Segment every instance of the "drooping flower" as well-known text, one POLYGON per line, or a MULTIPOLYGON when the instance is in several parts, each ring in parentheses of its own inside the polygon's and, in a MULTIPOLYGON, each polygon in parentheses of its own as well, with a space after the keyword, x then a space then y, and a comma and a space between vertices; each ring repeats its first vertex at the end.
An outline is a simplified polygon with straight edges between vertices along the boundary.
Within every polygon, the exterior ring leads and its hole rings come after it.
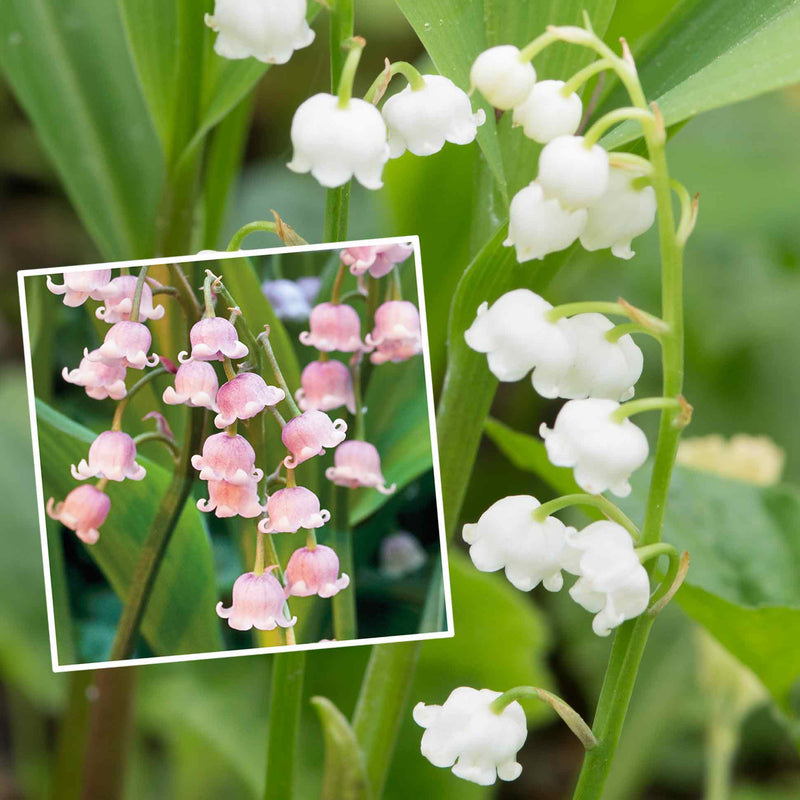
POLYGON ((168 386, 163 393, 163 401, 170 405, 185 404, 191 407, 204 407, 217 412, 216 398, 219 386, 216 373, 212 365, 203 361, 191 360, 180 365, 175 374, 175 387, 168 386))
POLYGON ((381 470, 380 456, 376 447, 369 442, 354 440, 349 440, 338 447, 334 456, 334 465, 327 468, 325 474, 327 479, 338 485, 353 489, 361 487, 373 488, 386 495, 392 494, 396 489, 396 484, 387 485, 381 470))
POLYGON ((146 366, 156 366, 159 362, 159 356, 155 354, 148 358, 148 354, 152 341, 151 333, 145 324, 137 322, 123 321, 114 324, 105 335, 103 344, 95 350, 91 351, 85 350, 83 355, 91 361, 103 361, 109 363, 119 362, 126 367, 142 369, 146 366))
POLYGON ((71 464, 71 474, 77 480, 86 480, 92 478, 105 478, 112 481, 135 480, 142 480, 146 474, 145 468, 136 462, 136 445, 131 436, 121 431, 108 430, 98 435, 89 448, 88 461, 82 458, 77 467, 71 464))
POLYGON ((283 460, 286 468, 293 469, 301 463, 317 455, 323 454, 326 448, 338 446, 345 439, 347 427, 347 423, 341 419, 331 420, 329 416, 323 412, 314 409, 308 410, 288 421, 282 430, 281 437, 290 454, 283 460))
POLYGON ((47 287, 53 294, 64 296, 63 302, 65 306, 76 307, 81 305, 89 298, 98 299, 95 294, 111 280, 111 269, 96 269, 92 270, 72 271, 63 273, 64 284, 55 284, 49 275, 45 278, 47 287))
POLYGON ((559 388, 559 396, 568 399, 577 399, 591 397, 624 401, 633 397, 635 385, 641 375, 643 367, 643 354, 628 333, 611 343, 606 337, 606 333, 614 328, 614 324, 600 313, 584 313, 569 318, 566 329, 575 346, 575 357, 559 388))
POLYGON ((191 353, 187 355, 186 351, 179 353, 179 360, 182 364, 190 358, 203 361, 223 361, 225 357, 232 359, 241 359, 248 355, 249 349, 239 339, 234 325, 223 317, 208 317, 200 320, 192 326, 190 333, 191 353))
POLYGON ((608 636, 612 629, 644 612, 648 606, 650 595, 649 578, 636 553, 630 535, 622 526, 610 521, 599 521, 591 524, 579 532, 572 530, 567 535, 567 552, 563 568, 579 577, 568 593, 581 606, 595 615, 592 624, 594 632, 599 636, 608 636))
POLYGON ((216 610, 219 617, 227 620, 230 627, 237 630, 247 631, 254 627, 260 630, 273 630, 278 626, 285 628, 292 627, 297 621, 296 615, 289 620, 285 614, 285 598, 284 589, 272 573, 276 566, 275 564, 259 575, 253 572, 245 573, 237 578, 233 586, 231 607, 226 609, 221 601, 217 604, 216 610))
POLYGON ((354 177, 366 188, 376 190, 382 187, 382 170, 389 157, 386 126, 380 113, 372 104, 357 98, 351 98, 345 107, 340 107, 338 96, 319 92, 304 101, 298 108, 292 120, 291 133, 293 156, 287 167, 298 173, 310 172, 319 183, 329 189, 341 186, 354 177))
POLYGON ((84 355, 78 368, 70 370, 65 366, 62 371, 62 377, 67 382, 84 387, 87 395, 94 399, 101 400, 109 397, 116 401, 125 397, 127 392, 125 384, 126 368, 124 363, 120 361, 107 362, 93 360, 84 355))
POLYGON ((202 498, 197 501, 196 505, 199 510, 206 513, 213 511, 218 518, 225 518, 235 516, 250 518, 259 516, 264 510, 258 499, 257 484, 255 480, 239 483, 232 483, 225 480, 208 480, 208 487, 209 499, 202 498))
POLYGON ((218 33, 214 47, 216 54, 229 59, 241 59, 252 57, 267 64, 283 64, 289 61, 294 51, 307 47, 314 41, 315 33, 306 22, 307 0, 216 0, 213 15, 205 14, 205 24, 218 33))
POLYGON ((413 246, 409 244, 391 244, 387 245, 365 246, 347 248, 341 251, 340 257, 342 262, 349 267, 352 274, 360 276, 368 272, 374 278, 381 278, 388 274, 396 265, 405 261, 413 252, 413 246))
POLYGON ((569 401, 562 407, 551 430, 544 422, 539 429, 544 440, 549 460, 556 466, 573 467, 575 480, 582 489, 595 495, 608 490, 620 497, 626 497, 631 491, 629 476, 646 462, 649 450, 647 439, 643 432, 627 418, 618 423, 611 415, 619 407, 619 403, 608 399, 590 398, 569 401))
POLYGON ((287 279, 266 280, 262 285, 262 291, 272 307, 275 314, 279 319, 297 321, 307 319, 311 313, 312 307, 298 283, 287 279))
POLYGON ((242 372, 224 384, 217 393, 216 402, 220 412, 215 419, 216 428, 224 428, 230 425, 237 419, 243 420, 252 418, 269 406, 274 406, 285 398, 285 394, 282 389, 267 384, 258 374, 251 372, 242 372))
POLYGON ((110 509, 110 498, 103 492, 90 484, 84 484, 75 488, 66 496, 65 500, 54 505, 54 499, 50 498, 47 503, 46 510, 49 517, 60 522, 75 533, 85 544, 93 544, 97 542, 99 537, 99 529, 106 519, 110 509))
POLYGON ((426 729, 421 742, 421 754, 437 767, 451 767, 454 775, 481 785, 493 785, 498 777, 502 780, 511 781, 519 777, 522 768, 515 758, 527 738, 526 717, 521 705, 516 701, 511 702, 499 714, 492 710, 491 703, 502 694, 486 689, 477 690, 470 687, 459 687, 452 692, 443 705, 427 705, 421 702, 414 707, 413 716, 415 723, 426 729))
POLYGON ((540 522, 533 514, 540 505, 536 498, 525 495, 515 495, 498 500, 483 513, 477 523, 463 525, 462 537, 470 546, 469 554, 476 568, 483 572, 494 572, 503 568, 510 583, 522 591, 530 591, 541 583, 548 591, 559 591, 564 584, 561 572, 568 528, 556 517, 549 516, 540 522))
POLYGON ((199 479, 207 481, 224 481, 231 484, 243 486, 259 482, 263 477, 263 471, 255 467, 255 452, 249 442, 243 437, 237 434, 232 436, 225 432, 210 435, 204 442, 202 455, 196 454, 192 456, 191 462, 194 468, 200 472, 199 479))
POLYGON ((556 199, 546 197, 541 186, 536 180, 518 192, 512 199, 509 209, 509 223, 508 236, 504 242, 504 246, 515 246, 518 263, 522 263, 534 259, 542 259, 550 253, 561 251, 577 240, 586 222, 587 213, 585 209, 568 210, 556 199))
POLYGON ((632 239, 646 232, 654 223, 656 212, 656 203, 655 192, 652 186, 636 188, 633 182, 638 176, 620 167, 610 167, 608 185, 604 194, 589 207, 586 225, 580 236, 581 243, 585 249, 592 251, 610 247, 614 256, 627 260, 636 255, 631 248, 632 239))
POLYGON ((338 351, 343 352, 355 352, 364 348, 361 339, 361 323, 357 311, 347 304, 335 304, 326 302, 316 306, 312 311, 309 320, 310 330, 299 333, 299 339, 302 344, 313 347, 324 352, 338 351))
POLYGON ((293 552, 285 569, 286 589, 286 596, 306 597, 316 595, 324 598, 330 598, 347 587, 351 581, 345 572, 339 578, 339 560, 334 550, 329 547, 317 544, 314 548, 303 547, 293 552))
MULTIPOLYGON (((96 309, 95 313, 98 318, 109 324, 130 320, 137 279, 134 275, 122 275, 113 279, 105 286, 96 292, 96 298, 102 300, 104 304, 96 309)), ((142 286, 142 291, 139 309, 139 320, 158 319, 162 318, 166 312, 163 305, 154 306, 154 300, 151 288, 145 280, 142 286)))
POLYGON ((487 302, 479 307, 476 319, 465 333, 466 342, 474 350, 487 354, 488 367, 500 381, 517 381, 533 370, 532 383, 537 392, 547 398, 557 397, 560 383, 572 363, 574 356, 574 346, 566 330, 566 322, 563 318, 551 323, 546 314, 553 307, 546 300, 526 289, 517 289, 502 295, 490 308, 487 302))
POLYGON ((531 62, 523 60, 519 49, 511 45, 502 45, 489 48, 478 56, 472 66, 470 76, 472 86, 478 89, 491 105, 502 110, 507 110, 523 102, 535 84, 536 73, 531 62))
POLYGON ((351 413, 355 413, 355 400, 351 373, 345 364, 337 360, 310 362, 303 370, 301 377, 301 388, 296 391, 295 396, 299 408, 304 411, 311 409, 327 411, 346 406, 351 413))
POLYGON ((397 158, 407 150, 418 156, 432 155, 442 149, 446 141, 465 146, 475 140, 478 127, 485 122, 485 112, 481 109, 473 113, 469 97, 449 79, 440 75, 422 75, 424 86, 415 90, 408 86, 385 101, 381 113, 388 129, 390 157, 397 158))
POLYGON ((375 312, 375 327, 365 338, 365 345, 373 351, 369 359, 375 364, 382 364, 389 361, 396 363, 404 361, 420 353, 422 348, 419 312, 414 304, 408 301, 396 300, 383 303, 375 312))
POLYGON ((540 155, 537 181, 541 185, 546 197, 557 199, 565 208, 572 209, 585 208, 600 200, 607 188, 609 179, 609 164, 607 152, 599 145, 586 146, 583 136, 558 136, 545 145, 540 155))
POLYGON ((330 520, 330 512, 325 509, 320 510, 320 501, 314 493, 305 487, 295 486, 278 490, 268 497, 266 510, 267 516, 259 522, 258 529, 263 533, 295 533, 301 529, 312 529, 322 527, 330 520))
POLYGON ((536 83, 524 101, 514 107, 513 118, 514 125, 521 125, 526 136, 541 144, 546 144, 557 137, 573 135, 579 127, 583 112, 581 100, 574 92, 566 97, 561 93, 566 83, 559 80, 545 80, 536 83))
POLYGON ((379 562, 379 570, 382 575, 392 578, 399 578, 417 571, 422 568, 428 559, 427 553, 415 536, 406 531, 398 531, 385 537, 381 542, 379 562))

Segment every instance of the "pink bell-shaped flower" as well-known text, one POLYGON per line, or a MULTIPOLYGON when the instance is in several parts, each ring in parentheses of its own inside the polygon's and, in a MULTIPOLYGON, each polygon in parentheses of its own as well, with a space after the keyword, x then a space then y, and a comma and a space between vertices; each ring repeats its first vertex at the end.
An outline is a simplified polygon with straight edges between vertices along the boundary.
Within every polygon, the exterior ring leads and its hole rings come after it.
POLYGON ((233 359, 241 359, 248 355, 249 350, 246 345, 239 341, 235 326, 224 317, 208 317, 200 320, 192 326, 190 333, 190 342, 192 346, 190 356, 184 351, 179 354, 179 360, 182 364, 190 358, 203 361, 222 361, 226 357, 233 359))
POLYGON ((96 350, 89 352, 85 349, 84 354, 91 361, 121 362, 127 367, 142 369, 146 366, 155 366, 160 362, 158 357, 155 353, 150 359, 147 355, 152 342, 151 332, 144 324, 137 322, 123 321, 114 324, 106 333, 103 344, 96 350))
POLYGON ((341 251, 340 257, 342 262, 349 267, 352 275, 361 276, 368 272, 374 278, 381 278, 388 274, 396 264, 403 263, 413 252, 413 246, 409 244, 392 244, 388 245, 370 246, 348 248, 341 251))
POLYGON ((334 457, 334 466, 327 468, 325 474, 327 479, 338 485, 353 489, 360 487, 374 488, 383 494, 392 494, 396 489, 396 484, 387 487, 385 479, 381 471, 380 456, 376 447, 369 442, 352 440, 341 445, 337 450, 334 457))
POLYGON ((295 551, 290 558, 285 571, 286 587, 286 596, 306 597, 316 595, 325 598, 331 597, 347 587, 350 582, 349 576, 343 572, 339 578, 339 560, 334 550, 324 545, 317 545, 313 548, 304 547, 295 551))
POLYGON ((208 485, 209 499, 201 498, 196 505, 199 510, 206 513, 213 511, 218 518, 241 516, 247 518, 253 518, 260 515, 264 509, 259 502, 257 490, 257 482, 254 480, 243 483, 232 483, 225 480, 209 480, 208 485))
POLYGON ((250 372, 242 372, 224 384, 218 391, 216 400, 219 412, 215 419, 215 425, 219 428, 225 428, 238 419, 242 420, 249 419, 255 416, 268 406, 274 406, 285 398, 285 392, 281 389, 267 384, 258 374, 250 372))
POLYGON ((54 505, 54 501, 52 497, 48 500, 46 508, 47 514, 53 519, 58 521, 75 532, 80 539, 87 544, 93 544, 97 542, 99 537, 99 528, 106 521, 110 508, 110 498, 103 492, 91 484, 85 484, 77 487, 70 492, 63 501, 54 505))
POLYGON ((163 391, 163 402, 172 405, 185 404, 191 407, 203 407, 217 412, 216 398, 219 386, 216 373, 212 365, 206 362, 191 360, 179 366, 175 375, 175 387, 169 386, 163 391))
POLYGON ((125 397, 127 392, 125 384, 126 368, 123 362, 116 361, 107 363, 102 361, 94 361, 84 355, 78 368, 70 370, 65 366, 62 371, 62 377, 67 382, 84 387, 87 395, 94 399, 101 400, 109 397, 116 401, 125 397))
MULTIPOLYGON (((130 320, 137 279, 134 275, 121 275, 111 281, 96 293, 97 298, 103 300, 104 304, 95 310, 96 317, 110 324, 130 320)), ((164 305, 154 306, 152 289, 145 280, 142 287, 139 311, 139 320, 160 319, 164 316, 165 310, 164 305)))
POLYGON ((375 314, 375 326, 372 332, 367 335, 365 340, 367 347, 374 350, 369 359, 375 364, 382 364, 388 361, 396 363, 404 361, 420 353, 422 345, 419 313, 415 305, 408 301, 388 301, 379 306, 375 314))
POLYGON ((231 608, 225 608, 222 602, 218 603, 216 609, 218 616, 227 620, 230 627, 237 630, 247 631, 254 627, 260 630, 273 630, 278 626, 286 628, 293 626, 297 622, 297 617, 287 618, 284 611, 285 601, 284 590, 280 583, 271 573, 277 566, 273 565, 260 575, 250 572, 243 574, 236 579, 233 587, 231 608))
POLYGON ((295 533, 301 529, 311 529, 321 527, 330 520, 330 511, 320 509, 320 502, 317 496, 311 491, 304 487, 295 486, 281 489, 273 493, 267 500, 267 517, 261 520, 258 525, 258 529, 263 533, 295 533))
POLYGON ((298 389, 295 394, 298 406, 303 411, 312 409, 327 411, 346 406, 351 413, 355 413, 355 400, 351 373, 345 364, 337 360, 313 361, 304 368, 301 377, 302 388, 298 389))
POLYGON ((255 452, 247 440, 239 434, 231 436, 225 432, 210 435, 204 442, 202 455, 197 454, 192 456, 191 462, 194 468, 200 472, 199 479, 207 481, 224 481, 228 483, 243 486, 253 482, 258 483, 263 477, 263 471, 255 467, 255 452))
POLYGON ((301 332, 299 336, 300 342, 324 352, 338 351, 343 352, 355 352, 361 350, 363 346, 360 336, 361 332, 361 324, 358 314, 351 306, 344 304, 335 304, 326 302, 318 305, 312 310, 309 320, 310 330, 301 332))
POLYGON ((48 275, 45 281, 50 292, 57 295, 64 295, 63 303, 67 306, 74 307, 82 305, 88 298, 99 299, 97 293, 111 281, 111 269, 98 269, 69 272, 63 274, 64 282, 59 285, 54 283, 48 275))
POLYGON ((139 481, 146 476, 146 469, 135 461, 137 452, 134 440, 125 432, 109 430, 99 434, 89 448, 88 461, 82 458, 77 467, 71 464, 71 474, 77 480, 86 480, 92 478, 104 478, 114 481, 129 479, 139 481))
POLYGON ((327 447, 337 447, 346 437, 347 423, 341 419, 332 420, 323 412, 316 410, 308 410, 287 422, 282 431, 281 438, 290 453, 284 460, 284 464, 288 469, 293 469, 303 462, 317 455, 322 455, 327 447))

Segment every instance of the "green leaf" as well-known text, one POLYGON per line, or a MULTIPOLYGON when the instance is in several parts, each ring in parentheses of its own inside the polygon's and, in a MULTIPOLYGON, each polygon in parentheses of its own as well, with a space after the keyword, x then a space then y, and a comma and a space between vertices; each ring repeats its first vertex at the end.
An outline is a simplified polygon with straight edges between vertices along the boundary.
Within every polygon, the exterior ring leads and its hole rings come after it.
POLYGON ((154 249, 155 225, 163 178, 163 157, 134 73, 116 3, 81 0, 65 3, 55 0, 12 0, 4 3, 0 12, 0 65, 21 105, 31 119, 38 136, 61 177, 72 202, 105 258, 121 259, 150 254, 154 249))
MULTIPOLYGON (((208 652, 222 649, 219 621, 214 610, 217 600, 213 563, 209 541, 198 511, 190 501, 181 516, 161 566, 142 625, 142 633, 157 655, 171 655, 208 652)), ((138 559, 141 546, 147 534, 147 527, 169 482, 169 473, 140 454, 137 459, 148 471, 142 482, 109 483, 106 490, 111 499, 111 513, 102 528, 99 542, 86 548, 123 602, 138 559)), ((75 485, 68 467, 85 457, 88 445, 95 439, 95 433, 73 422, 42 402, 37 402, 37 413, 44 496, 62 499, 75 485)))
POLYGON ((321 800, 366 800, 371 797, 364 758, 348 720, 328 698, 317 696, 309 700, 318 713, 322 725, 325 742, 325 760, 323 784, 321 800))

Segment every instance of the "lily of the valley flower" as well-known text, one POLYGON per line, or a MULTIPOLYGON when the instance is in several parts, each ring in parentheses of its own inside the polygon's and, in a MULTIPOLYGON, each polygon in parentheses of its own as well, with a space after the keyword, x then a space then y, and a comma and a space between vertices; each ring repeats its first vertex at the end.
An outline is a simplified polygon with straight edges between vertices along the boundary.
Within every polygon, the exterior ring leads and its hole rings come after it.
POLYGON ((544 422, 539 429, 544 440, 549 460, 556 466, 573 467, 575 480, 582 489, 595 495, 608 490, 620 497, 626 497, 631 491, 629 476, 646 462, 649 450, 646 435, 627 418, 619 422, 612 418, 612 413, 619 408, 619 403, 606 399, 589 398, 569 401, 561 409, 551 430, 544 422))
POLYGON ((282 389, 267 384, 258 374, 250 372, 242 372, 224 384, 217 393, 216 402, 220 412, 215 419, 216 428, 224 428, 230 425, 237 419, 244 420, 252 418, 269 406, 274 406, 285 398, 285 394, 282 389))
POLYGON ((599 201, 606 191, 609 179, 609 164, 607 152, 598 144, 586 148, 583 136, 559 136, 548 143, 543 149, 540 155, 537 182, 541 185, 546 197, 557 199, 566 209, 579 209, 588 207, 599 201))
POLYGON ((127 392, 125 383, 126 367, 124 363, 120 361, 107 362, 94 360, 84 355, 78 368, 70 370, 65 366, 62 371, 62 377, 67 382, 84 387, 87 395, 94 399, 101 400, 109 397, 114 400, 119 400, 125 397, 127 392))
MULTIPOLYGON (((96 309, 95 313, 98 319, 110 324, 130 319, 135 291, 138 278, 132 275, 122 275, 113 279, 104 287, 96 292, 97 298, 102 300, 104 304, 96 309)), ((165 309, 163 305, 154 306, 152 289, 145 280, 142 286, 142 291, 139 309, 139 320, 160 319, 165 315, 165 309)))
POLYGON ((578 130, 582 116, 583 110, 581 101, 577 94, 572 93, 566 98, 562 93, 565 82, 558 80, 545 80, 536 83, 524 101, 513 108, 513 124, 521 125, 526 136, 543 145, 560 136, 572 135, 578 130))
POLYGON ((305 487, 295 486, 278 490, 268 497, 266 510, 267 516, 258 523, 258 530, 265 534, 280 533, 295 533, 301 529, 313 529, 321 527, 330 520, 330 511, 320 508, 320 501, 314 493, 305 487))
POLYGON ((53 497, 48 500, 46 508, 48 516, 60 522, 75 533, 85 544, 93 544, 97 542, 99 537, 99 529, 106 519, 110 509, 110 498, 103 492, 90 484, 84 484, 75 488, 66 496, 65 500, 54 505, 53 497))
POLYGON ((232 483, 225 480, 208 480, 208 487, 209 499, 201 498, 196 503, 198 509, 206 514, 213 511, 218 518, 225 518, 235 516, 241 516, 247 518, 253 518, 259 516, 264 510, 258 499, 257 484, 255 480, 242 483, 232 483))
POLYGON ((327 411, 346 406, 351 413, 355 413, 355 400, 351 373, 345 364, 337 360, 313 361, 304 368, 301 377, 301 388, 296 391, 295 396, 298 406, 303 411, 311 409, 327 411))
POLYGON ((451 768, 454 775, 481 785, 493 785, 498 777, 509 782, 518 778, 523 768, 515 759, 527 736, 526 716, 522 707, 517 701, 510 702, 499 714, 492 710, 491 703, 502 694, 486 689, 477 690, 469 687, 459 687, 452 692, 443 705, 427 705, 421 702, 414 707, 413 716, 415 723, 426 729, 421 742, 421 754, 437 767, 451 768))
POLYGON ((512 45, 503 45, 490 48, 480 54, 472 65, 470 76, 472 86, 478 89, 490 104, 498 109, 507 110, 523 102, 535 84, 536 73, 532 64, 520 58, 520 50, 512 45))
POLYGON ((212 365, 206 362, 191 360, 179 366, 175 374, 175 387, 168 386, 163 393, 162 399, 165 403, 173 405, 184 404, 193 407, 204 407, 214 411, 218 410, 215 402, 219 386, 216 373, 212 365))
POLYGON ((303 547, 293 552, 285 569, 286 589, 286 596, 306 597, 316 595, 323 598, 330 598, 347 587, 350 582, 349 576, 343 572, 339 577, 339 560, 334 550, 329 547, 317 544, 314 548, 303 547))
POLYGON ((239 339, 234 325, 223 317, 208 317, 200 320, 191 327, 190 334, 191 352, 187 355, 186 351, 179 353, 179 360, 182 364, 190 358, 203 361, 223 361, 226 357, 234 360, 241 359, 248 355, 249 349, 239 339))
POLYGON ((192 456, 191 462, 194 468, 200 472, 199 479, 207 481, 225 481, 232 484, 245 485, 259 482, 263 477, 263 471, 255 467, 255 452, 247 440, 238 434, 232 436, 225 432, 210 435, 204 442, 202 455, 197 454, 192 456))
POLYGON ((413 247, 409 244, 391 244, 389 245, 365 246, 347 248, 341 251, 340 256, 342 262, 349 267, 352 274, 360 276, 368 272, 372 278, 381 278, 390 273, 394 266, 406 260, 413 252, 413 247))
POLYGON ((422 348, 419 311, 414 304, 408 301, 396 300, 383 303, 375 312, 375 328, 365 338, 365 345, 372 350, 370 361, 375 364, 382 364, 390 361, 396 363, 404 361, 420 353, 422 348))
POLYGON ((136 445, 129 435, 121 431, 105 431, 97 436, 89 448, 88 461, 82 458, 77 467, 71 465, 72 476, 77 480, 86 480, 92 478, 105 478, 112 481, 135 480, 142 480, 146 474, 145 468, 136 462, 136 445))
POLYGON ((285 628, 292 627, 297 621, 297 617, 287 618, 284 611, 285 601, 284 588, 271 572, 277 567, 273 566, 259 575, 249 571, 236 579, 233 587, 231 607, 225 608, 221 600, 217 605, 216 610, 219 617, 227 620, 230 627, 237 630, 247 631, 254 627, 260 630, 273 630, 278 626, 285 628))
POLYGON ((97 269, 68 272, 63 274, 64 284, 55 284, 48 275, 46 279, 47 288, 54 294, 64 296, 63 302, 65 306, 76 307, 82 305, 88 298, 99 299, 97 295, 98 291, 108 284, 111 279, 111 269, 97 269))
POLYGON ((324 352, 355 352, 364 348, 361 339, 361 323, 357 312, 350 305, 325 302, 318 305, 312 310, 309 320, 310 331, 304 331, 299 334, 299 339, 302 344, 313 347, 324 352))
POLYGON ((323 412, 316 410, 308 410, 288 421, 282 430, 281 437, 290 454, 283 460, 286 468, 293 469, 301 463, 315 456, 324 454, 326 448, 335 447, 345 440, 347 424, 343 419, 331 420, 329 416, 323 412))
POLYGON ((484 512, 477 523, 464 525, 462 534, 464 541, 470 545, 470 557, 478 570, 490 573, 504 568, 508 580, 521 591, 530 591, 541 583, 548 591, 559 591, 563 585, 562 569, 567 533, 573 529, 567 527, 557 518, 550 516, 540 522, 533 514, 540 505, 536 498, 524 495, 502 498, 484 512))
POLYGON ((376 447, 369 442, 354 440, 350 440, 339 446, 334 456, 334 466, 327 468, 325 474, 327 479, 338 485, 353 489, 360 487, 373 488, 386 495, 392 494, 396 489, 396 484, 387 485, 381 470, 380 456, 376 447))
POLYGON ((152 341, 151 334, 147 326, 139 322, 121 321, 113 325, 105 335, 103 344, 98 348, 90 352, 86 349, 83 355, 91 361, 103 361, 107 363, 119 362, 125 366, 136 369, 142 369, 146 366, 155 366, 160 362, 157 354, 147 357, 152 341))
POLYGON ((276 316, 282 320, 289 320, 296 321, 308 319, 312 309, 311 304, 299 285, 294 281, 283 279, 277 279, 264 282, 261 287, 265 296, 270 303, 276 316))

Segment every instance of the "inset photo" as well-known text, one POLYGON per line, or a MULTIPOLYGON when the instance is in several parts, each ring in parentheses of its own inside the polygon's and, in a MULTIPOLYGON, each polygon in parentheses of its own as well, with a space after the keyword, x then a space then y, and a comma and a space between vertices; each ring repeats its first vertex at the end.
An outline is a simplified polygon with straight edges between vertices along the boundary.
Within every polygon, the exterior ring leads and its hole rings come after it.
POLYGON ((231 252, 206 252, 181 258, 22 271, 19 275, 53 667, 55 671, 367 643, 453 636, 418 239, 390 239, 231 252))

